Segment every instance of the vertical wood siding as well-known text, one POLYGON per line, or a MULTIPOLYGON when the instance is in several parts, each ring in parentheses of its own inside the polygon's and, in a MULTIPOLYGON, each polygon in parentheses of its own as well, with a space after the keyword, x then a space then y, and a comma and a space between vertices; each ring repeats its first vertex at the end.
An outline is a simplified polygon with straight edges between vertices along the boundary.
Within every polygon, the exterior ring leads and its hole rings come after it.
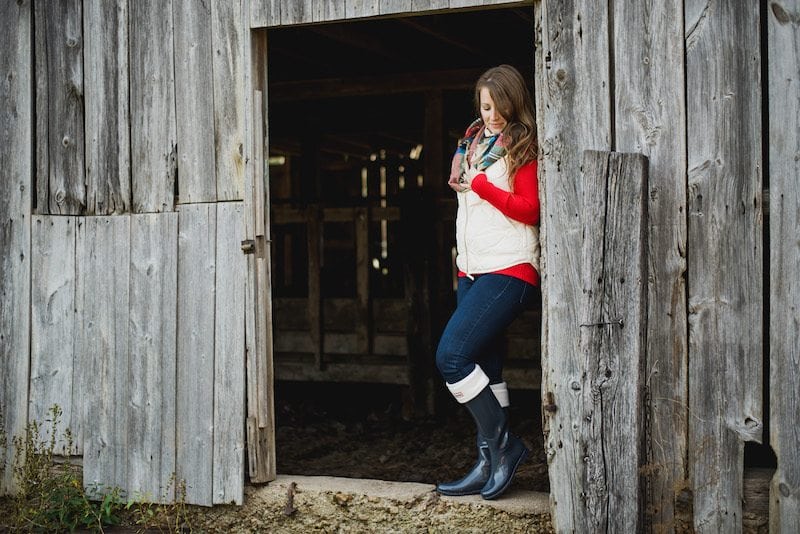
POLYGON ((479 7, 506 4, 520 4, 519 0, 252 0, 249 9, 249 23, 251 28, 257 28, 361 18, 396 13, 417 13, 439 11, 449 9, 479 7))
POLYGON ((176 355, 177 265, 178 213, 146 214, 131 216, 131 234, 129 368, 130 393, 127 434, 128 438, 127 446, 128 494, 144 496, 148 500, 171 502, 175 496, 175 483, 171 480, 176 471, 176 355))
MULTIPOLYGON (((32 9, 30 0, 24 0, 17 2, 0 2, 0 124, 0 246, 0 413, 0 431, 8 436, 21 435, 27 422, 28 407, 30 316, 31 227, 30 222, 32 186, 33 182, 32 145, 34 123, 33 110, 33 90, 32 9)), ((5 469, 0 475, 0 495, 14 490, 12 469, 5 469)), ((0 456, 0 461, 9 465, 15 455, 14 447, 9 445, 0 456)))
POLYGON ((649 158, 649 221, 648 256, 649 274, 647 370, 648 384, 646 401, 648 405, 647 487, 650 501, 647 520, 654 532, 666 532, 674 527, 674 503, 686 477, 687 391, 686 289, 685 285, 686 257, 686 130, 684 84, 684 43, 683 12, 680 2, 614 0, 613 5, 614 37, 613 41, 615 144, 617 150, 642 153, 649 158))
POLYGON ((212 505, 213 418, 214 412, 214 336, 215 282, 216 210, 214 204, 192 204, 180 206, 178 242, 177 389, 177 478, 186 482, 186 498, 188 502, 204 505, 212 505))
POLYGON ((245 71, 247 66, 245 48, 250 43, 246 38, 247 28, 244 22, 244 16, 246 5, 243 0, 212 0, 212 20, 214 124, 216 163, 216 191, 218 201, 243 200, 245 165, 244 153, 245 135, 245 71))
POLYGON ((538 117, 543 174, 546 178, 541 183, 543 257, 543 329, 547 329, 542 361, 544 406, 552 408, 545 415, 546 436, 545 447, 548 459, 554 525, 558 531, 585 530, 584 525, 575 523, 573 511, 583 506, 583 498, 575 481, 583 477, 579 469, 583 464, 581 406, 581 393, 569 387, 572 382, 581 380, 584 364, 578 353, 579 331, 577 321, 581 282, 580 271, 583 227, 578 213, 581 195, 581 185, 576 177, 580 176, 581 153, 583 149, 610 150, 610 106, 607 5, 590 1, 577 0, 541 3, 541 39, 544 67, 537 79, 537 98, 542 102, 538 107, 544 113, 538 117))
POLYGON ((215 168, 214 139, 214 94, 213 90, 211 1, 186 1, 173 2, 175 59, 175 86, 177 130, 177 163, 179 171, 179 203, 212 202, 217 199, 215 168))
POLYGON ((66 214, 81 214, 86 202, 86 191, 84 183, 84 162, 83 57, 82 0, 66 0, 62 2, 38 2, 34 4, 36 12, 35 17, 36 80, 37 152, 36 184, 39 213, 66 214))
POLYGON ((231 503, 242 504, 244 484, 245 408, 245 347, 244 330, 246 259, 239 246, 243 235, 244 218, 242 202, 217 204, 216 269, 215 288, 216 292, 215 313, 214 359, 213 496, 213 504, 231 503))
POLYGON ((762 307, 761 108, 758 4, 753 2, 727 2, 717 3, 689 0, 685 4, 686 38, 687 160, 688 170, 688 234, 689 392, 689 461, 694 497, 694 525, 697 532, 742 532, 743 441, 761 441, 762 428, 762 307))
POLYGON ((767 14, 768 33, 769 129, 770 207, 769 212, 770 252, 770 324, 770 440, 777 457, 778 465, 770 489, 770 532, 800 532, 800 397, 798 393, 800 378, 800 287, 798 280, 800 269, 800 191, 797 180, 800 175, 800 38, 800 0, 785 0, 781 2, 771 2, 767 14))
POLYGON ((130 219, 126 217, 87 217, 78 222, 76 268, 78 281, 77 306, 83 312, 80 327, 80 364, 81 373, 74 387, 80 388, 84 396, 83 440, 84 446, 83 466, 84 483, 90 491, 114 487, 127 488, 127 435, 128 405, 130 397, 128 370, 129 279, 130 259, 130 219))
POLYGON ((104 215, 129 212, 131 194, 130 171, 130 141, 128 43, 128 2, 124 0, 108 1, 88 1, 83 3, 84 47, 84 79, 85 127, 86 153, 85 158, 86 194, 85 215, 104 215))
POLYGON ((132 191, 133 213, 173 211, 175 182, 177 172, 176 149, 177 138, 176 127, 176 109, 172 3, 158 0, 138 0, 130 3, 130 84, 132 191))
POLYGON ((639 469, 642 460, 644 367, 646 358, 647 294, 647 159, 642 155, 587 151, 583 158, 583 192, 581 216, 584 237, 581 268, 583 297, 578 308, 580 357, 584 366, 583 373, 569 384, 570 390, 581 397, 581 437, 579 445, 583 455, 583 469, 578 478, 569 481, 585 499, 583 505, 569 512, 580 532, 642 532, 641 516, 644 507, 639 469))
MULTIPOLYGON (((34 216, 31 231, 31 258, 31 365, 29 403, 29 418, 42 422, 49 420, 48 412, 53 405, 58 405, 62 412, 60 423, 55 430, 58 437, 56 452, 65 455, 82 454, 82 439, 76 434, 71 449, 64 438, 66 429, 77 431, 81 426, 83 404, 80 391, 73 392, 73 374, 82 372, 75 366, 76 308, 75 298, 76 286, 75 257, 77 217, 34 216)), ((47 424, 46 434, 52 430, 47 424)))

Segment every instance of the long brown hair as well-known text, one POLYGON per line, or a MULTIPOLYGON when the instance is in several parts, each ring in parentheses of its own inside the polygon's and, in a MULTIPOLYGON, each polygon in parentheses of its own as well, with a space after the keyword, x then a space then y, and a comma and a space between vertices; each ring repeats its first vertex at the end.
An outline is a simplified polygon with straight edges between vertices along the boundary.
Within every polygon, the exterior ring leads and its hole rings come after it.
POLYGON ((517 69, 510 65, 504 64, 491 68, 482 74, 476 83, 474 96, 476 109, 480 117, 480 92, 483 87, 487 89, 497 109, 507 123, 502 133, 507 151, 509 180, 513 188, 513 179, 515 174, 520 167, 537 158, 538 149, 535 123, 531 98, 522 76, 517 69))

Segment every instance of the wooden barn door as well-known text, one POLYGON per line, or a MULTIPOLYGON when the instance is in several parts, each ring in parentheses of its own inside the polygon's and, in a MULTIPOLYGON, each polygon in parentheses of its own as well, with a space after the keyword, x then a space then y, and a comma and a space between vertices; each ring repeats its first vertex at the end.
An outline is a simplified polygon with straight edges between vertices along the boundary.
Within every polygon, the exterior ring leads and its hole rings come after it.
POLYGON ((251 55, 252 59, 252 87, 250 113, 251 166, 246 174, 245 191, 245 215, 246 239, 242 244, 242 249, 248 258, 246 322, 246 343, 247 349, 246 372, 247 394, 246 403, 247 455, 250 482, 261 483, 276 479, 276 469, 274 430, 272 305, 269 209, 269 193, 266 161, 267 147, 267 129, 265 121, 267 106, 266 33, 263 29, 252 33, 251 55))

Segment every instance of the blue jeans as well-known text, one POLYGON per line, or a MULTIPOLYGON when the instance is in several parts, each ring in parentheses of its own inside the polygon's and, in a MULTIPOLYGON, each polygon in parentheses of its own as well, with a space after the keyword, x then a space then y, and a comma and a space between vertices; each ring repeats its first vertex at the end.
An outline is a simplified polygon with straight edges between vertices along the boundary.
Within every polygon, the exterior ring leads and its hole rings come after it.
POLYGON ((458 382, 470 374, 478 363, 493 384, 502 382, 503 353, 495 349, 499 337, 513 320, 532 304, 535 297, 536 287, 522 280, 509 276, 497 274, 476 275, 474 280, 459 276, 457 295, 457 307, 445 328, 440 340, 436 356, 436 364, 445 381, 451 384, 458 382))

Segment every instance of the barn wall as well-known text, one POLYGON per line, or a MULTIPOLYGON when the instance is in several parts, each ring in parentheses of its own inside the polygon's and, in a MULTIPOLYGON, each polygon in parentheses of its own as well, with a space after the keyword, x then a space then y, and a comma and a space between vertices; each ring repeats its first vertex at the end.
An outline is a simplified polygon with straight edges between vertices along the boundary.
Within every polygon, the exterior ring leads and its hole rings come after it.
MULTIPOLYGON (((3 254, 2 287, 2 344, 4 428, 9 435, 19 434, 26 420, 45 421, 53 403, 63 410, 58 431, 72 430, 72 443, 59 439, 57 453, 83 456, 85 485, 117 486, 129 494, 167 501, 175 497, 174 477, 187 483, 186 502, 200 504, 239 502, 243 499, 245 428, 245 299, 248 261, 241 251, 246 215, 254 216, 252 202, 245 211, 246 137, 245 105, 250 68, 246 2, 211 1, 207 2, 87 2, 73 0, 66 2, 3 2, 3 41, 3 71, 12 73, 0 86, 3 96, 3 131, 11 135, 0 148, 4 210, 3 250, 19 250, 20 255, 3 254)), ((10 473, 5 473, 1 490, 10 489, 10 473)))
MULTIPOLYGON (((688 522, 701 532, 742 530, 744 442, 762 440, 763 288, 763 221, 761 192, 768 179, 763 178, 760 32, 763 27, 757 3, 659 2, 568 2, 543 0, 536 3, 541 44, 537 59, 536 96, 543 160, 545 280, 543 284, 547 325, 543 343, 543 400, 546 407, 547 441, 556 528, 560 531, 585 525, 583 499, 570 479, 591 475, 591 466, 583 467, 590 432, 580 429, 587 412, 568 385, 580 376, 583 364, 576 343, 575 305, 587 298, 574 279, 581 260, 574 257, 584 239, 579 233, 584 188, 579 163, 582 150, 600 148, 643 153, 649 158, 648 340, 646 357, 647 462, 641 467, 648 499, 643 528, 668 533, 688 522)), ((771 5, 774 38, 792 50, 797 10, 771 5)), ((782 263, 772 279, 784 287, 778 313, 791 317, 785 286, 787 265, 796 265, 796 244, 771 244, 782 263)), ((771 214, 782 235, 799 230, 793 196, 780 184, 781 213, 771 214)), ((781 144, 771 144, 770 160, 781 161, 781 175, 790 177, 797 139, 781 135, 781 144)), ((797 58, 781 54, 781 75, 770 75, 770 94, 794 95, 783 86, 795 82, 784 73, 797 73, 797 58)), ((794 457, 783 452, 788 461, 779 499, 784 514, 794 506, 794 457)), ((772 361, 786 369, 796 350, 793 334, 773 346, 772 361)), ((796 405, 780 401, 770 417, 778 435, 786 436, 782 422, 796 419, 796 405)), ((796 96, 783 96, 774 112, 792 121, 796 96)), ((777 127, 780 132, 797 131, 792 122, 777 127)), ((783 384, 783 376, 773 373, 773 384, 783 384)))
MULTIPOLYGON (((31 241, 30 211, 33 157, 30 140, 33 134, 34 118, 32 107, 33 92, 32 49, 32 15, 30 1, 0 3, 0 73, 0 174, 0 416, 0 438, 9 440, 23 431, 27 421, 28 408, 27 403, 29 372, 30 297, 31 241)), ((14 489, 11 469, 0 469, 0 495, 14 489)), ((14 457, 14 448, 9 446, 0 448, 0 465, 8 466, 14 457)))

